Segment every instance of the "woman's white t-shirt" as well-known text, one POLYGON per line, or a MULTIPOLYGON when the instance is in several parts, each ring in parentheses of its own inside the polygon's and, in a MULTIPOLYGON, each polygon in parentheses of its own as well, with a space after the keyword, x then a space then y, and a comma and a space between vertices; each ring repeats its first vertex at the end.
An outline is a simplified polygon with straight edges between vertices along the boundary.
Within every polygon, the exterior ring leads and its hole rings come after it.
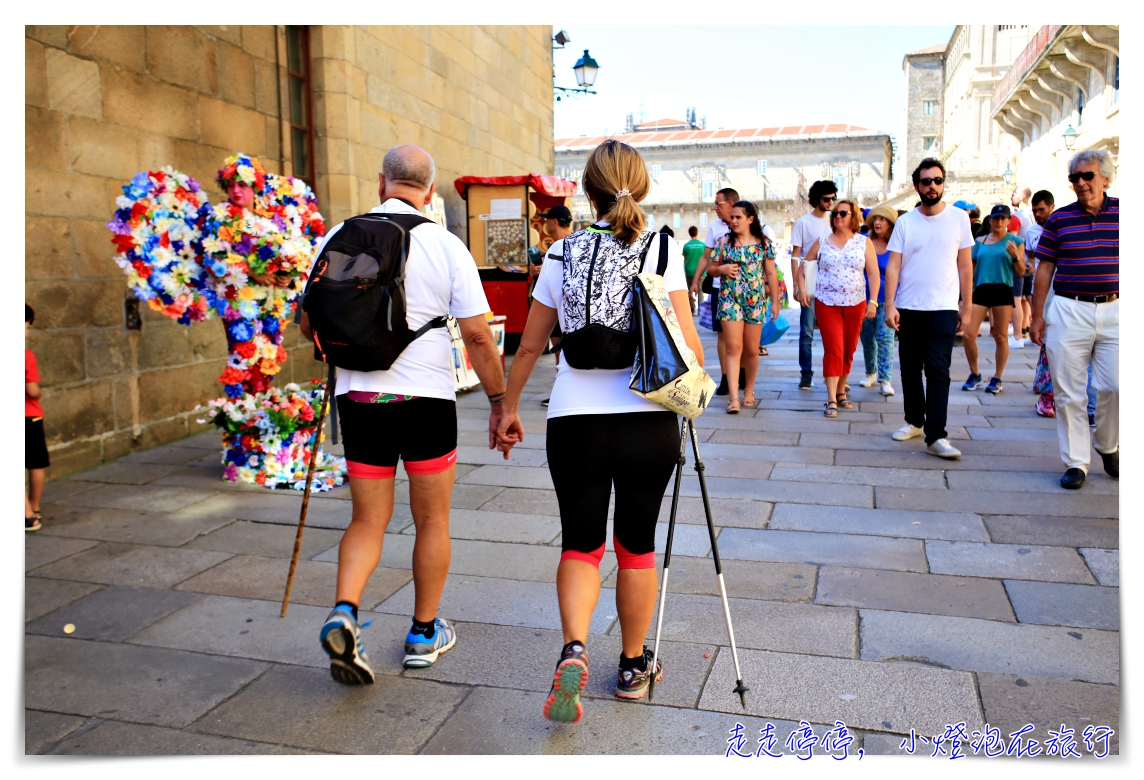
MULTIPOLYGON (((663 407, 636 395, 629 388, 631 377, 631 367, 615 370, 594 369, 588 370, 571 368, 565 360, 561 359, 548 406, 548 418, 575 415, 665 411, 663 407)), ((567 334, 562 302, 563 262, 563 253, 563 239, 554 243, 548 251, 533 293, 534 300, 557 310, 561 329, 567 334)), ((660 241, 668 241, 668 264, 664 276, 665 290, 669 292, 688 290, 680 245, 675 240, 658 232, 650 245, 642 271, 655 273, 658 263, 660 241)), ((606 234, 604 240, 611 237, 606 234)))

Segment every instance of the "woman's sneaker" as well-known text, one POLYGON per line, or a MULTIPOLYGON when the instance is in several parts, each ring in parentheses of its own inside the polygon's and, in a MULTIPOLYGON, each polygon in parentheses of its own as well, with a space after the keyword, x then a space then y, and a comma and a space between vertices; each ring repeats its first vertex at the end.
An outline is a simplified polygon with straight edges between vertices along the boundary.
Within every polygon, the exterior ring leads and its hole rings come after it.
POLYGON ((361 637, 361 631, 349 608, 338 606, 332 611, 320 631, 321 646, 330 657, 330 669, 332 677, 341 684, 352 685, 373 684, 374 677, 361 637))
POLYGON ((404 668, 422 668, 432 666, 440 655, 455 646, 456 638, 455 630, 445 619, 437 618, 434 621, 434 631, 432 635, 428 636, 410 629, 405 642, 405 653, 403 664, 404 668))
POLYGON ((961 389, 964 391, 973 391, 979 389, 984 384, 983 379, 981 374, 971 373, 961 389))
POLYGON ((860 382, 860 386, 865 387, 871 387, 877 383, 877 374, 866 374, 864 380, 860 382))
POLYGON ((881 394, 888 397, 894 395, 895 391, 890 381, 887 380, 881 383, 881 394))
POLYGON ((580 700, 580 694, 586 687, 589 671, 588 657, 584 645, 573 641, 564 647, 555 672, 552 688, 543 708, 544 717, 557 722, 576 723, 582 718, 583 710, 580 700))
MULTIPOLYGON (((643 698, 647 694, 651 680, 650 667, 652 662, 653 654, 651 650, 645 646, 643 650, 642 669, 624 669, 622 665, 619 670, 615 694, 618 698, 634 700, 643 698)), ((657 660, 655 670, 655 682, 659 682, 663 676, 663 665, 657 660)))
POLYGON ((985 389, 985 392, 996 395, 1003 391, 1002 381, 996 377, 992 377, 988 385, 985 389))
POLYGON ((1040 416, 1050 418, 1055 418, 1055 408, 1051 394, 1043 394, 1038 399, 1035 405, 1036 413, 1040 416))

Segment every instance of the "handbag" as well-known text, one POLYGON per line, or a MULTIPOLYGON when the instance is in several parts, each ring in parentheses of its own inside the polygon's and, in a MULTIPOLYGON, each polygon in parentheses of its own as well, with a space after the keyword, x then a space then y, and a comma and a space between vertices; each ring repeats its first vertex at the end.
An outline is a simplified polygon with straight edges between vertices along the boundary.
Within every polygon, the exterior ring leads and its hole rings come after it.
POLYGON ((714 296, 718 294, 718 289, 714 287, 713 277, 705 274, 705 275, 701 283, 701 291, 710 296, 714 296))
POLYGON ((760 346, 766 346, 775 343, 786 333, 790 326, 789 322, 780 314, 773 322, 770 318, 770 314, 774 303, 774 297, 768 299, 766 307, 765 321, 761 331, 760 342, 760 346))
POLYGON ((699 305, 699 316, 698 320, 700 325, 708 329, 714 330, 713 310, 714 306, 714 298, 708 295, 699 305))
POLYGON ((629 388, 636 394, 688 419, 693 419, 702 413, 715 393, 716 384, 700 365, 694 353, 684 340, 671 300, 665 289, 662 275, 667 267, 667 245, 665 237, 661 237, 657 273, 642 273, 636 276, 633 291, 632 328, 636 335, 637 348, 629 388))

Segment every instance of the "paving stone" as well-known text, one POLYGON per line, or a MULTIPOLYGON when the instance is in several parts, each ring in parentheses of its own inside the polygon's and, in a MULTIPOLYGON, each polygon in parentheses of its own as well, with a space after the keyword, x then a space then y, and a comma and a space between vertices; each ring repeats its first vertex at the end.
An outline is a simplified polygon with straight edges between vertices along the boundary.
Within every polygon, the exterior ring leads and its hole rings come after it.
POLYGON ((181 464, 164 464, 137 462, 114 461, 68 476, 68 480, 118 484, 141 485, 179 471, 183 468, 181 464))
MULTIPOLYGON (((237 556, 181 584, 179 590, 281 602, 289 572, 289 563, 287 559, 249 556, 237 556)), ((307 604, 317 606, 332 606, 336 591, 337 571, 336 563, 299 560, 291 592, 291 603, 307 604)), ((361 608, 367 609, 389 597, 413 577, 409 568, 388 568, 378 567, 372 574, 361 598, 361 608)))
MULTIPOLYGON (((538 450, 542 452, 546 451, 546 435, 529 430, 523 441, 514 446, 513 452, 508 461, 515 461, 517 451, 530 450, 538 450)), ((458 430, 458 446, 469 446, 478 448, 487 447, 487 431, 464 431, 458 430)))
POLYGON ((936 511, 970 512, 980 514, 1023 515, 1053 515, 1067 517, 1115 518, 1119 516, 1119 497, 1091 494, 1077 496, 1075 492, 1060 490, 1054 494, 1040 494, 1012 491, 1000 491, 903 489, 876 487, 875 491, 877 507, 889 509, 914 509, 936 511))
MULTIPOLYGON (((710 498, 713 522, 719 527, 735 527, 761 529, 767 527, 773 506, 770 502, 737 499, 710 498)), ((701 497, 681 496, 677 511, 677 523, 706 525, 706 514, 701 497)), ((664 523, 670 521, 671 495, 668 494, 661 505, 658 521, 664 523)))
MULTIPOLYGON (((895 416, 892 421, 882 422, 870 422, 866 423, 858 422, 851 423, 849 427, 849 435, 889 436, 901 427, 902 422, 900 417, 895 416)), ((965 427, 955 424, 951 419, 946 425, 947 439, 960 441, 970 439, 965 427)))
POLYGON ((465 698, 471 689, 421 680, 390 678, 379 684, 364 686, 344 686, 334 681, 326 670, 279 666, 275 668, 196 724, 194 730, 238 738, 278 743, 316 750, 328 750, 335 745, 339 752, 355 754, 414 754, 465 698))
POLYGON ((1025 623, 1103 629, 1115 631, 1120 629, 1119 610, 1120 588, 1013 580, 1006 580, 1004 584, 1019 621, 1025 623))
POLYGON ((526 449, 514 447, 509 459, 505 460, 501 451, 489 450, 487 446, 473 445, 459 445, 457 462, 465 464, 488 465, 498 465, 512 467, 544 467, 547 461, 547 452, 543 449, 526 449))
MULTIPOLYGON (((744 499, 840 506, 873 507, 873 488, 862 485, 832 485, 830 490, 822 490, 806 483, 777 481, 773 479, 761 480, 709 477, 705 480, 710 497, 744 499)), ((692 496, 701 495, 698 479, 692 476, 684 476, 681 494, 692 496)))
MULTIPOLYGON (((806 604, 795 604, 731 598, 729 604, 737 647, 852 658, 858 657, 856 613, 854 609, 806 604)), ((723 644, 728 644, 721 599, 713 596, 673 594, 669 592, 664 612, 662 639, 674 641, 693 641, 700 637, 723 644)), ((617 636, 620 630, 618 621, 608 632, 617 636)), ((654 640, 655 624, 654 617, 648 636, 654 640)))
POLYGON ((860 615, 861 659, 884 661, 909 661, 947 668, 1081 680, 1092 682, 1118 684, 1120 662, 1119 633, 1092 629, 1083 630, 945 616, 925 615, 862 609, 860 615))
MULTIPOLYGON (((297 526, 303 495, 292 490, 289 494, 265 491, 257 493, 220 493, 178 513, 186 515, 220 517, 232 520, 241 520, 297 526)), ((307 510, 306 525, 311 527, 344 529, 350 522, 352 511, 351 502, 311 496, 307 510)))
POLYGON ((713 443, 726 444, 788 446, 797 445, 799 436, 797 432, 789 432, 728 429, 716 429, 711 433, 710 438, 706 440, 713 443))
POLYGON ((783 481, 810 482, 833 486, 839 484, 862 485, 880 485, 904 487, 922 487, 945 488, 945 482, 942 474, 932 471, 883 467, 803 465, 801 466, 782 464, 771 471, 770 479, 783 481))
MULTIPOLYGON (((829 465, 833 463, 834 450, 819 446, 762 446, 743 444, 729 444, 709 443, 700 447, 700 454, 704 461, 720 459, 753 460, 792 463, 798 462, 829 465)), ((692 462, 693 454, 689 448, 688 461, 692 462)), ((802 434, 801 441, 809 434, 802 434)), ((689 464, 688 469, 693 468, 689 464)))
POLYGON ((827 512, 809 505, 778 504, 768 527, 774 529, 830 532, 853 534, 917 538, 986 541, 990 540, 981 519, 974 514, 838 507, 827 512))
POLYGON ((862 749, 865 756, 889 755, 900 756, 912 756, 916 758, 931 757, 931 751, 926 750, 926 746, 915 740, 915 750, 913 754, 908 753, 903 745, 910 738, 892 734, 862 734, 862 749))
MULTIPOLYGON (((188 544, 186 548, 209 550, 244 555, 281 558, 292 558, 297 527, 246 521, 236 521, 198 538, 188 544)), ((304 528, 300 558, 308 559, 340 543, 342 536, 340 531, 321 528, 304 528)))
MULTIPOLYGON (((265 494, 269 490, 260 485, 228 480, 223 478, 223 466, 217 463, 205 464, 194 462, 184 466, 177 472, 154 480, 148 485, 153 486, 189 488, 213 493, 234 493, 265 494)), ((276 491, 285 495, 286 490, 276 491)), ((320 495, 328 496, 328 491, 320 495)), ((184 451, 195 452, 189 449, 184 451)))
POLYGON ((53 562, 96 546, 98 542, 89 540, 52 538, 48 536, 26 534, 24 539, 25 547, 25 571, 29 571, 48 563, 53 562))
POLYGON ((120 486, 107 486, 68 497, 56 503, 64 506, 77 507, 136 509, 151 512, 173 512, 208 500, 213 495, 209 492, 180 487, 140 485, 127 490, 120 486))
MULTIPOLYGON (((972 674, 911 664, 894 664, 743 649, 738 653, 744 682, 752 691, 746 695, 748 713, 756 716, 831 723, 840 720, 850 728, 900 732, 913 728, 924 734, 941 734, 948 723, 966 722, 970 730, 984 725, 972 674)), ((738 696, 732 692, 736 682, 730 651, 723 647, 704 687, 699 708, 736 714, 743 713, 738 696)))
MULTIPOLYGON (((500 543, 454 539, 451 546, 450 575, 468 575, 545 582, 554 582, 561 553, 560 549, 553 546, 500 543)), ((412 558, 414 537, 405 535, 385 548, 382 560, 383 564, 392 566, 409 565, 412 558)))
POLYGON ((990 428, 967 427, 966 431, 973 440, 985 441, 1057 442, 1057 435, 1055 430, 1051 429, 990 428))
POLYGON ((29 623, 25 628, 26 633, 65 637, 64 626, 71 623, 75 631, 70 636, 76 639, 89 639, 120 642, 159 619, 197 600, 197 595, 157 589, 112 586, 95 592, 29 623))
POLYGON ((52 753, 56 755, 101 755, 124 756, 157 755, 306 755, 314 752, 248 740, 241 740, 173 729, 113 721, 105 721, 95 728, 63 740, 52 753))
POLYGON ((182 728, 195 721, 267 669, 266 663, 242 659, 216 657, 174 650, 52 637, 26 636, 24 640, 24 695, 26 707, 84 716, 111 717, 138 722, 182 728))
POLYGON ((705 462, 705 474, 709 477, 720 477, 761 480, 766 479, 770 476, 774 463, 769 461, 758 461, 723 459, 712 459, 705 462))
MULTIPOLYGON (((990 471, 952 471, 947 475, 949 488, 989 491, 1004 491, 1050 493, 1055 496, 1060 494, 1060 467, 1056 472, 1035 472, 1019 474, 990 471)), ((1119 482, 1094 470, 1086 480, 1084 488, 1085 493, 1112 496, 1119 495, 1119 482)))
POLYGON ((989 423, 986 427, 1015 429, 1016 428, 1049 430, 1055 432, 1056 428, 1055 420, 1051 419, 1041 418, 1034 413, 1020 416, 1008 415, 993 416, 991 408, 986 410, 985 420, 989 423))
POLYGON ((967 542, 926 541, 926 552, 932 573, 1090 584, 1094 584, 1092 578, 1079 555, 1072 549, 1060 547, 998 544, 967 542))
POLYGON ((922 540, 892 539, 879 537, 777 530, 752 530, 729 528, 723 530, 718 540, 722 558, 826 565, 861 566, 883 569, 928 572, 922 540))
POLYGON ((554 490, 540 490, 517 488, 507 488, 480 506, 481 510, 487 512, 512 513, 550 516, 559 517, 559 507, 554 490))
MULTIPOLYGON (((405 671, 404 677, 462 684, 518 689, 545 694, 552 685, 552 670, 564 644, 562 631, 472 623, 458 623, 458 653, 451 652, 430 668, 405 671), (505 648, 513 648, 513 663, 504 664, 505 648)), ((665 672, 664 679, 656 685, 655 704, 695 708, 699 698, 699 691, 710 667, 716 649, 715 645, 663 642, 659 648, 665 672)), ((613 700, 616 681, 615 671, 622 648, 620 636, 602 635, 592 638, 588 646, 593 671, 582 696, 613 700)))
POLYGON ((1119 550, 1083 548, 1077 551, 1083 556, 1086 564, 1100 585, 1107 586, 1119 586, 1119 550))
POLYGON ((33 577, 24 577, 24 621, 29 622, 102 588, 98 584, 33 577))
POLYGON ((1088 756, 1081 734, 1086 726, 1107 726, 1116 731, 1109 742, 1110 755, 1119 755, 1120 721, 1120 690, 1118 686, 1038 677, 987 673, 978 673, 977 678, 987 721, 1007 736, 1032 723, 1036 729, 1029 735, 1043 742, 1049 735, 1049 730, 1059 730, 1062 724, 1075 730, 1076 751, 1088 756))
MULTIPOLYGON (((542 583, 469 576, 450 576, 445 586, 438 614, 450 620, 539 628, 559 629, 561 625, 555 582, 542 583)), ((616 618, 615 590, 603 588, 590 623, 590 634, 604 633, 616 618)), ((409 583, 393 596, 375 608, 377 612, 407 616, 413 612, 413 583, 409 583)))
MULTIPOLYGON (((504 491, 503 487, 497 486, 466 484, 457 483, 454 487, 449 505, 453 508, 468 509, 477 509, 504 491)), ((396 484, 395 491, 395 502, 405 504, 409 504, 409 489, 408 482, 396 484)))
POLYGON ((924 450, 882 451, 873 459, 861 450, 848 450, 840 449, 836 452, 835 461, 836 466, 860 466, 875 465, 881 467, 890 467, 952 472, 966 470, 1016 472, 1042 472, 1061 473, 1061 465, 1058 457, 1029 457, 974 454, 963 453, 961 459, 949 460, 933 457, 924 450))
POLYGON ((490 485, 508 487, 543 489, 553 489, 550 473, 547 467, 529 468, 518 466, 489 465, 480 467, 458 480, 458 484, 475 485, 490 485))
POLYGON ((221 452, 222 447, 220 431, 208 431, 206 432, 172 442, 167 446, 172 446, 204 450, 217 450, 221 452))
MULTIPOLYGON (((164 445, 149 449, 134 452, 122 458, 118 462, 126 463, 149 464, 182 465, 205 458, 202 452, 196 449, 169 445, 164 445)), ((214 457, 215 462, 219 461, 220 457, 214 457)))
POLYGON ((998 580, 857 568, 824 566, 820 568, 815 603, 876 609, 969 617, 1015 622, 1003 585, 998 580))
POLYGON ((86 718, 56 713, 25 709, 24 714, 24 731, 25 755, 32 755, 40 753, 42 749, 52 746, 85 723, 86 718))
POLYGON ((229 554, 206 551, 111 543, 104 543, 94 548, 37 569, 36 576, 93 582, 111 585, 134 586, 150 588, 168 588, 230 558, 229 554))
MULTIPOLYGON (((762 562, 726 559, 721 561, 727 593, 730 598, 740 598, 790 602, 809 601, 814 598, 816 566, 802 564, 762 562)), ((668 586, 669 597, 679 594, 720 595, 712 558, 683 557, 673 554, 668 586)), ((613 572, 604 582, 605 587, 616 587, 618 572, 613 572)), ((663 554, 657 554, 656 561, 662 577, 663 554)))
MULTIPOLYGON (((450 513, 450 536, 454 539, 464 539, 532 544, 549 544, 560 532, 560 523, 557 518, 543 515, 528 515, 478 510, 452 509, 450 513)), ((415 534, 415 526, 409 525, 404 532, 408 534, 415 534)))
POLYGON ((42 533, 48 536, 79 538, 117 542, 163 546, 179 546, 225 525, 230 521, 220 518, 146 512, 137 510, 73 508, 61 508, 51 513, 51 525, 46 525, 42 533))
POLYGON ((65 480, 54 480, 46 482, 41 501, 41 509, 46 509, 48 504, 53 504, 75 495, 97 489, 101 486, 97 483, 76 482, 65 480))
MULTIPOLYGON (((866 459, 857 465, 867 465, 880 459, 881 455, 870 456, 868 452, 912 452, 925 453, 924 441, 921 437, 905 442, 894 441, 888 434, 879 436, 838 433, 817 433, 809 432, 801 435, 798 449, 807 448, 825 448, 841 450, 859 450, 867 453, 866 459)), ((1036 447, 1025 441, 991 441, 964 439, 958 441, 957 448, 965 454, 1010 455, 1027 458, 1031 448, 1036 447)), ((947 463, 952 462, 928 456, 934 460, 947 463)))
POLYGON ((1090 547, 1117 548, 1119 544, 1119 522, 1114 519, 1092 518, 1073 518, 1026 516, 995 516, 983 518, 991 539, 997 543, 1050 545, 1069 547, 1090 547))

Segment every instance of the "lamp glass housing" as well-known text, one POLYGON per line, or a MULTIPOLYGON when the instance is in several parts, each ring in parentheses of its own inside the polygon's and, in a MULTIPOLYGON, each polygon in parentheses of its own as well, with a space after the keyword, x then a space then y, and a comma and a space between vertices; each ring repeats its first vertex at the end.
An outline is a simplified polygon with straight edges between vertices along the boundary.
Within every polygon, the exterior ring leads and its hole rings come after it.
POLYGON ((573 68, 577 83, 580 87, 589 88, 594 84, 599 66, 597 62, 591 57, 588 50, 585 49, 582 57, 575 64, 573 68))

